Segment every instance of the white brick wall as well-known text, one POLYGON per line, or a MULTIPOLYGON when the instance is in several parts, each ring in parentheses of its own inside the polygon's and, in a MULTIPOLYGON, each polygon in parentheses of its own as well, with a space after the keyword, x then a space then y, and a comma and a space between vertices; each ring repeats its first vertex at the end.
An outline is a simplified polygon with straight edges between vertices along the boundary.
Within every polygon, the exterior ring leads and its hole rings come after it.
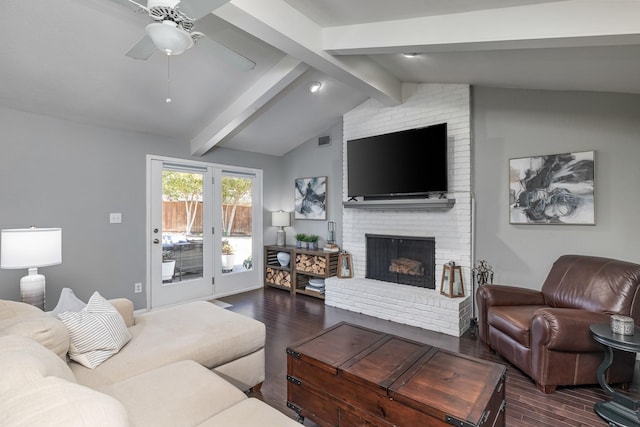
POLYGON ((346 114, 343 120, 344 129, 343 200, 347 200, 347 181, 346 142, 352 139, 447 122, 448 126, 449 198, 456 198, 453 209, 442 211, 417 210, 413 211, 372 211, 357 209, 343 209, 343 225, 342 236, 343 248, 352 254, 355 280, 331 280, 327 282, 326 304, 453 335, 460 336, 469 325, 471 314, 471 211, 470 90, 468 85, 432 84, 403 84, 403 104, 389 108, 371 99, 346 114), (365 233, 436 237, 436 292, 412 286, 389 284, 377 281, 373 287, 365 278, 365 233), (462 267, 466 298, 449 299, 439 294, 442 265, 452 260, 462 267), (357 284, 356 291, 351 290, 357 284))

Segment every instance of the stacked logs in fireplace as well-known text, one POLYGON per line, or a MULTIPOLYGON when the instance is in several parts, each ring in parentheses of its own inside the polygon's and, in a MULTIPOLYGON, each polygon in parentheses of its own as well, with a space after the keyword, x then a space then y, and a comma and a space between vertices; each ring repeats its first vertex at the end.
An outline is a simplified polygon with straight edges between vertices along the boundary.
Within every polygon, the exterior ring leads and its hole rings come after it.
POLYGON ((367 264, 366 277, 389 282, 435 289, 435 238, 429 237, 399 236, 380 235, 366 234, 367 250, 366 258, 367 264))
POLYGON ((389 268, 390 273, 391 272, 410 275, 417 276, 424 276, 424 267, 422 262, 415 260, 407 258, 392 258, 389 268))

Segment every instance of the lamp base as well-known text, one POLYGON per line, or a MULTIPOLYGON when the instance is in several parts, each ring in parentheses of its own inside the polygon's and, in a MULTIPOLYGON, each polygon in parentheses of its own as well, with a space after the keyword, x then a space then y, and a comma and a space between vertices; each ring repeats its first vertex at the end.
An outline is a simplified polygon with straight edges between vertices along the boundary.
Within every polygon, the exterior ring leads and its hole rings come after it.
POLYGON ((44 311, 45 307, 45 276, 37 273, 37 268, 29 268, 29 274, 21 278, 20 282, 20 286, 22 301, 26 303, 37 307, 44 311))
POLYGON ((284 246, 286 242, 286 235, 284 230, 282 226, 277 232, 277 238, 276 245, 280 246, 284 246))

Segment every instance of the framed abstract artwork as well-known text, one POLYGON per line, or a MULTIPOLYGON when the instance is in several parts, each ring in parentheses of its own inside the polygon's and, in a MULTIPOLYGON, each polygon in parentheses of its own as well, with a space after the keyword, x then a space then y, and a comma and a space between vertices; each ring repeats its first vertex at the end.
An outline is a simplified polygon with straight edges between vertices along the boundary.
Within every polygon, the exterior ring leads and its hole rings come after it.
POLYGON ((509 211, 511 224, 556 224, 595 225, 595 195, 594 191, 595 177, 595 151, 569 153, 510 159, 509 164, 509 211))
POLYGON ((326 200, 327 178, 325 175, 324 177, 302 178, 295 179, 294 210, 294 219, 322 220, 326 220, 326 200))

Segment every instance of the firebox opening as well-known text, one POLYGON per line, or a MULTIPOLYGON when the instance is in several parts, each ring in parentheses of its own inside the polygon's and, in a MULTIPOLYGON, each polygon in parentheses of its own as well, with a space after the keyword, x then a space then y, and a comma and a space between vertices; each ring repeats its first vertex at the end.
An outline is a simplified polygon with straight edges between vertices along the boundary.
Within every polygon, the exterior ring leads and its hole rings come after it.
POLYGON ((430 237, 397 236, 366 234, 366 278, 380 280, 395 283, 435 289, 435 238, 430 237))

